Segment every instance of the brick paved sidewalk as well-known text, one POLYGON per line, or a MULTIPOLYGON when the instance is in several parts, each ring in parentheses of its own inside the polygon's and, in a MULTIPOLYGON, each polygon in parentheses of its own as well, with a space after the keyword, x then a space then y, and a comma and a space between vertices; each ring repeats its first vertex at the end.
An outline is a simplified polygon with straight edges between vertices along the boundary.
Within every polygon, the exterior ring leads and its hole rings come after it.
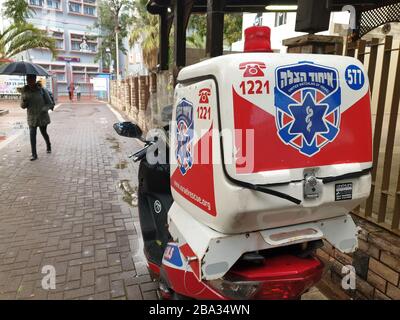
MULTIPOLYGON (((133 187, 137 181, 137 166, 126 156, 140 147, 135 140, 121 137, 114 133, 111 125, 118 120, 105 104, 99 103, 61 104, 51 116, 52 122, 48 130, 53 146, 53 154, 46 154, 44 141, 38 132, 38 161, 29 162, 30 150, 28 131, 23 129, 22 135, 4 147, 0 149, 0 299, 156 299, 156 283, 151 281, 143 257, 139 223, 136 208, 131 207, 118 186, 119 182, 128 180, 133 187), (53 265, 56 269, 56 290, 42 290, 41 282, 44 275, 41 271, 44 265, 53 265)), ((5 130, 17 120, 21 120, 20 109, 16 109, 0 119, 0 127, 5 130)), ((303 300, 327 299, 314 287, 310 292, 303 296, 303 300)))
POLYGON ((130 180, 133 186, 137 178, 137 166, 127 159, 127 154, 137 149, 139 145, 132 139, 120 137, 113 132, 112 125, 117 119, 104 103, 85 104, 62 104, 51 116, 52 122, 48 129, 54 152, 49 155, 45 153, 45 146, 42 137, 38 133, 38 161, 29 162, 30 148, 27 132, 0 150, 0 299, 156 299, 156 284, 150 280, 142 254, 137 211, 123 200, 123 193, 117 183, 122 180, 130 180), (42 268, 46 265, 53 265, 56 269, 56 289, 47 291, 41 288, 42 268))

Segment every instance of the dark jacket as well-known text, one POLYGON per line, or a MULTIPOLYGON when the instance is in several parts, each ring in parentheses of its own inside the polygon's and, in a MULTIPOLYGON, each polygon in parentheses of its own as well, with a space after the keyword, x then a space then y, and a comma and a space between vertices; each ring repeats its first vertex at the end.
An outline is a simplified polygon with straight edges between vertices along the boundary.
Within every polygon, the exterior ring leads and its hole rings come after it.
POLYGON ((46 104, 40 84, 38 84, 32 89, 27 85, 22 88, 21 93, 21 108, 27 109, 27 119, 29 127, 35 127, 48 125, 50 122, 50 118, 48 112, 49 108, 46 104))

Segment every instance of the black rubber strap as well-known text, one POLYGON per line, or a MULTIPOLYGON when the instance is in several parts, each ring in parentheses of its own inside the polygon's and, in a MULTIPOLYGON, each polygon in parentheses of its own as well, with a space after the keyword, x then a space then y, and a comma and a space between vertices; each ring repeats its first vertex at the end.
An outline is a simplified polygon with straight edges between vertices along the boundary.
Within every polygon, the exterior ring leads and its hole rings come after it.
POLYGON ((271 195, 281 198, 285 199, 298 205, 302 202, 298 199, 290 196, 287 194, 274 190, 263 187, 265 186, 259 185, 255 185, 248 183, 232 179, 234 183, 243 187, 260 192, 271 195))
MULTIPOLYGON (((324 184, 333 182, 341 180, 358 178, 358 177, 369 174, 371 172, 372 168, 373 167, 371 167, 361 171, 349 173, 337 176, 332 177, 328 177, 322 178, 322 181, 324 184)), ((319 179, 321 178, 316 178, 319 179)))
MULTIPOLYGON (((281 192, 267 188, 262 185, 255 185, 248 183, 236 180, 237 179, 232 179, 234 183, 240 185, 249 189, 257 191, 282 198, 294 203, 298 205, 301 204, 301 200, 298 199, 281 192)), ((372 167, 358 172, 354 172, 338 176, 322 178, 323 184, 330 183, 336 181, 348 179, 353 179, 371 173, 372 167)), ((320 177, 316 179, 321 179, 320 177)))

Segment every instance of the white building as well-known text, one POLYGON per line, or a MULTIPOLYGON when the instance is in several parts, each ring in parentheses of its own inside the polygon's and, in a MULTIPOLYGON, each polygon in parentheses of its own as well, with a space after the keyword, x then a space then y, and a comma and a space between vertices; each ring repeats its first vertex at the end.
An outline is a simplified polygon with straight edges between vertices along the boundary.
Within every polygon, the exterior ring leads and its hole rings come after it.
POLYGON ((147 69, 143 62, 143 57, 141 43, 137 42, 130 47, 128 39, 127 37, 124 41, 124 45, 127 50, 127 55, 120 54, 120 59, 123 59, 124 68, 124 72, 123 76, 128 76, 147 75, 148 73, 147 69))
POLYGON ((97 0, 27 0, 30 8, 34 9, 35 13, 28 21, 35 25, 37 28, 45 30, 56 40, 56 46, 58 53, 57 57, 53 58, 49 50, 40 48, 27 50, 25 59, 32 62, 40 65, 55 75, 58 95, 67 95, 67 87, 72 83, 79 86, 83 95, 93 94, 93 86, 89 79, 102 71, 100 61, 96 61, 96 55, 98 51, 99 39, 99 31, 92 28, 97 19, 97 0))
MULTIPOLYGON (((276 52, 286 52, 286 47, 281 44, 283 40, 299 36, 307 33, 297 32, 295 30, 296 12, 267 12, 262 14, 246 13, 243 16, 242 40, 235 43, 231 46, 233 51, 243 51, 244 43, 244 31, 245 29, 254 25, 261 25, 271 27, 271 47, 276 52)), ((329 25, 329 30, 317 34, 337 35, 341 35, 341 31, 347 28, 349 22, 350 14, 347 12, 332 12, 329 25)))

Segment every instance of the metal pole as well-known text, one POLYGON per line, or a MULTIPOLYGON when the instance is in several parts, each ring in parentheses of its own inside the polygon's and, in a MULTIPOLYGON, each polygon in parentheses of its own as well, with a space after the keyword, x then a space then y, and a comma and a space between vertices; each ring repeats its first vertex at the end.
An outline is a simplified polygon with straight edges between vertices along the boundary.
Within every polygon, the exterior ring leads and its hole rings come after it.
POLYGON ((176 1, 174 9, 174 55, 175 65, 177 69, 186 65, 186 31, 184 19, 184 1, 176 1))
POLYGON ((116 32, 115 30, 116 36, 116 75, 117 83, 120 79, 119 70, 119 48, 118 31, 118 27, 116 27, 116 32))
POLYGON ((165 12, 159 16, 160 23, 159 24, 159 60, 160 70, 168 70, 169 46, 169 32, 170 30, 168 26, 168 17, 167 12, 165 12))
POLYGON ((111 75, 111 77, 114 71, 113 68, 112 59, 112 55, 110 51, 109 56, 109 72, 111 75))
POLYGON ((206 49, 206 55, 209 57, 214 57, 219 56, 223 54, 223 41, 224 19, 224 12, 225 0, 207 0, 207 26, 206 49))
POLYGON ((108 77, 107 80, 106 85, 107 83, 107 99, 108 103, 112 104, 111 103, 110 88, 110 77, 108 77))

